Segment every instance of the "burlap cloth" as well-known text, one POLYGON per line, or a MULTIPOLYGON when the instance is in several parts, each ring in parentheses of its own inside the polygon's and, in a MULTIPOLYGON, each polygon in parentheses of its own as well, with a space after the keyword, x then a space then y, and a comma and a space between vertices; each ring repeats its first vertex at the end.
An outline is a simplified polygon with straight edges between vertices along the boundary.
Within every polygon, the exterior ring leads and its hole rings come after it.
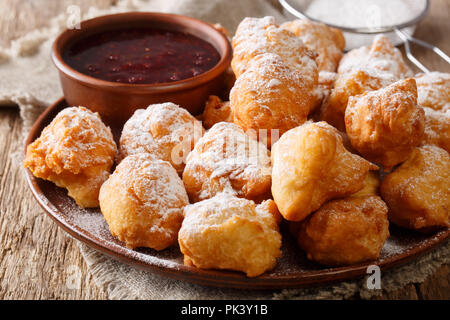
MULTIPOLYGON (((104 290, 110 299, 320 299, 337 299, 357 297, 370 298, 381 293, 397 290, 410 283, 419 283, 443 264, 450 263, 450 244, 448 241, 445 245, 406 265, 382 274, 382 290, 367 290, 365 279, 344 282, 328 287, 271 291, 253 291, 210 288, 168 279, 148 272, 141 271, 113 260, 80 243, 80 250, 97 285, 104 290)), ((67 15, 63 14, 50 21, 49 26, 32 32, 12 42, 9 48, 0 48, 0 105, 18 105, 24 122, 24 137, 39 114, 49 105, 62 96, 57 73, 50 60, 50 48, 55 36, 66 27, 67 15)), ((284 16, 265 0, 151 0, 147 1, 133 0, 123 0, 107 10, 90 9, 82 18, 88 18, 113 12, 134 11, 154 11, 169 12, 188 15, 210 22, 219 22, 233 32, 240 21, 247 16, 258 16, 273 15, 280 21, 284 20, 284 16)))

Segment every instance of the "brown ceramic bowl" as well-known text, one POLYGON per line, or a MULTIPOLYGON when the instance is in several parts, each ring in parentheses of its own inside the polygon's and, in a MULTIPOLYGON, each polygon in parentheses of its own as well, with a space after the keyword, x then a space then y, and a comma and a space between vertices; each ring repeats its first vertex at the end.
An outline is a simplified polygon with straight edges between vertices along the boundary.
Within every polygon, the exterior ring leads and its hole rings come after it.
POLYGON ((69 105, 84 106, 99 113, 108 124, 120 126, 131 117, 135 110, 155 103, 172 102, 184 107, 194 115, 200 114, 209 95, 222 95, 224 87, 224 73, 231 63, 232 51, 229 41, 224 35, 209 24, 193 18, 178 15, 146 12, 130 12, 103 16, 82 22, 81 29, 67 30, 60 34, 53 45, 52 58, 59 71, 60 79, 65 98, 69 105), (77 71, 64 62, 62 55, 69 45, 86 37, 103 31, 138 27, 142 26, 174 31, 183 31, 198 37, 210 43, 219 53, 221 58, 216 66, 204 73, 195 77, 170 83, 150 84, 129 84, 113 82, 97 79, 77 71))

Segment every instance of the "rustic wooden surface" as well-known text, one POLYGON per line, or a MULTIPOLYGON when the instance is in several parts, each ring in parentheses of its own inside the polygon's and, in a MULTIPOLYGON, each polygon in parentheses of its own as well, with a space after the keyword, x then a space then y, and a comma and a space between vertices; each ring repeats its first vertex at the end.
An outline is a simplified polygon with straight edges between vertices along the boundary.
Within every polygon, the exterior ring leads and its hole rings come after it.
MULTIPOLYGON (((0 299, 106 299, 105 293, 98 289, 88 271, 75 241, 51 221, 37 205, 26 185, 21 167, 21 156, 23 148, 22 125, 17 108, 2 108, 0 112, 0 145, 2 149, 0 156, 0 299)), ((64 10, 68 4, 76 3, 81 5, 84 10, 93 2, 105 6, 115 0, 1 0, 0 5, 0 46, 34 28, 43 25, 48 18, 64 10)), ((446 0, 431 0, 431 12, 418 28, 416 36, 441 47, 445 52, 450 53, 450 42, 447 37, 450 30, 450 2, 446 0)), ((411 284, 393 293, 379 297, 383 299, 450 299, 450 265, 445 265, 421 284, 411 284)), ((419 48, 413 48, 422 62, 431 69, 450 72, 450 67, 432 53, 419 48)))

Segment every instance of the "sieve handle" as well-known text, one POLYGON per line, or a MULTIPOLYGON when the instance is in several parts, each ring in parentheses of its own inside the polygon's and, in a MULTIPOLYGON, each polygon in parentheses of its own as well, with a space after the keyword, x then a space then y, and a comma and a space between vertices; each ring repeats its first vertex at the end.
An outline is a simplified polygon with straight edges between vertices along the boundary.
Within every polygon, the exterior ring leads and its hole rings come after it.
POLYGON ((450 57, 443 52, 442 50, 437 47, 426 42, 413 37, 407 33, 399 29, 395 29, 397 36, 404 42, 406 54, 409 60, 425 73, 429 73, 431 71, 427 68, 412 54, 410 46, 410 42, 414 43, 418 45, 432 50, 448 63, 450 64, 450 57))

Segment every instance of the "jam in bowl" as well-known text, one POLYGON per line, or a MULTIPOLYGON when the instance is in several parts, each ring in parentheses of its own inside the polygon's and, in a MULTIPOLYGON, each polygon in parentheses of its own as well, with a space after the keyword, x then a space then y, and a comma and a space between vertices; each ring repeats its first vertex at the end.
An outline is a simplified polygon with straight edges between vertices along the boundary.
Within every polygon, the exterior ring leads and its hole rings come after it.
POLYGON ((213 68, 220 61, 220 56, 216 49, 209 43, 195 36, 183 32, 145 28, 137 29, 124 29, 119 32, 115 31, 108 31, 88 37, 71 45, 63 54, 64 61, 71 67, 80 72, 102 80, 124 83, 149 84, 172 82, 191 78, 201 74, 213 68))
POLYGON ((82 22, 80 29, 64 31, 55 41, 52 54, 53 61, 58 69, 65 98, 69 105, 81 105, 99 113, 108 124, 120 127, 138 108, 144 108, 153 103, 172 102, 182 106, 195 115, 200 114, 209 95, 223 95, 224 85, 224 75, 231 62, 231 47, 227 38, 212 26, 199 20, 183 16, 157 13, 142 13, 133 12, 103 16, 82 22))

